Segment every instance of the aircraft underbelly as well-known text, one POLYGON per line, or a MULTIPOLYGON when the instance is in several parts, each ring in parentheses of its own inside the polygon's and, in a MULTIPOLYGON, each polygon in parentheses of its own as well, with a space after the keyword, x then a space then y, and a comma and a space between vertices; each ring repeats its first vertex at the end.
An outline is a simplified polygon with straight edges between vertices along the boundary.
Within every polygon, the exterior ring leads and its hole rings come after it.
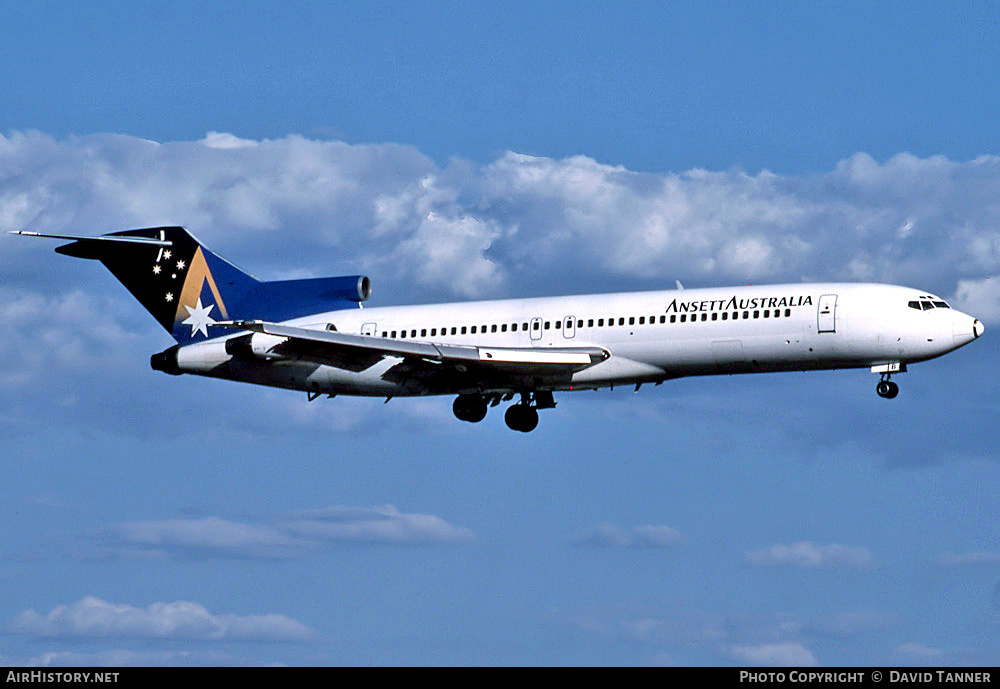
POLYGON ((346 394, 366 396, 395 396, 403 393, 403 388, 398 383, 383 380, 374 371, 355 372, 306 361, 273 361, 269 362, 232 362, 228 367, 217 369, 212 375, 238 381, 274 387, 286 388, 322 394, 346 394))

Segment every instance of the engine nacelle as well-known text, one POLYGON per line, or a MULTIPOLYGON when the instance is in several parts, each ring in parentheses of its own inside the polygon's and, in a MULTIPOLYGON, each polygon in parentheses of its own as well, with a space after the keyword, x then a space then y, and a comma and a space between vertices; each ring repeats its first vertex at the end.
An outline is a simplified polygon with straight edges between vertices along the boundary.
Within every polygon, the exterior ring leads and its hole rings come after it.
POLYGON ((362 302, 367 300, 370 296, 372 291, 372 287, 370 278, 366 276, 358 276, 356 285, 357 287, 357 294, 358 298, 357 301, 362 302))
POLYGON ((229 306, 229 318, 256 318, 276 322, 292 319, 318 312, 341 309, 352 303, 363 302, 370 297, 372 289, 371 281, 366 275, 299 279, 294 280, 259 282, 236 303, 229 306))
POLYGON ((155 370, 174 375, 185 373, 204 373, 230 361, 233 355, 227 351, 226 341, 209 341, 183 346, 175 345, 159 353, 152 355, 150 361, 151 367, 155 370))
POLYGON ((245 359, 255 358, 271 360, 285 357, 272 351, 274 348, 284 342, 287 338, 259 333, 253 333, 225 340, 225 350, 229 355, 245 359))

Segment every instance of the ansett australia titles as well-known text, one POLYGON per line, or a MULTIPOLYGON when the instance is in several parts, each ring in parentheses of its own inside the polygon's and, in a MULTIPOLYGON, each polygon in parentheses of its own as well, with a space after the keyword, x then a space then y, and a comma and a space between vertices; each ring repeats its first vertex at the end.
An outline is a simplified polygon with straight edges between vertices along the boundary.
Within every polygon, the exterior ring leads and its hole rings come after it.
POLYGON ((791 307, 813 304, 811 295, 800 296, 770 297, 758 297, 740 298, 734 296, 727 300, 726 299, 691 301, 680 301, 674 298, 666 309, 666 313, 675 312, 679 313, 713 311, 738 310, 791 307))

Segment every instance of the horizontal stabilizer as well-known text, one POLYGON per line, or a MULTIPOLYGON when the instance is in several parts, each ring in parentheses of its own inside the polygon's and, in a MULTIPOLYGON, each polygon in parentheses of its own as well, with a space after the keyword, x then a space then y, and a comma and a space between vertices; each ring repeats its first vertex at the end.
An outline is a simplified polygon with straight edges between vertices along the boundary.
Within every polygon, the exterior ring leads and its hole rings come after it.
POLYGON ((93 259, 100 259, 109 246, 138 245, 161 247, 170 247, 174 243, 163 238, 106 235, 102 236, 79 236, 56 234, 48 234, 22 230, 7 232, 14 235, 67 240, 71 239, 72 243, 58 247, 54 250, 58 253, 75 257, 93 259))

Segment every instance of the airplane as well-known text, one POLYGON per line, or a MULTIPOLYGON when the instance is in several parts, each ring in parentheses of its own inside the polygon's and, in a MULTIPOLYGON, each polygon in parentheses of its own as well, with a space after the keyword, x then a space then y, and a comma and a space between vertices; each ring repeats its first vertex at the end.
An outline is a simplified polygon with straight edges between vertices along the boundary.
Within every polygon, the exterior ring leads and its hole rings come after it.
POLYGON ((307 397, 346 395, 392 397, 454 395, 453 412, 459 420, 479 423, 493 406, 519 398, 505 410, 505 423, 512 431, 530 432, 538 425, 538 411, 556 407, 553 393, 659 383, 686 376, 864 368, 880 375, 875 392, 882 398, 894 399, 900 390, 891 376, 905 372, 908 365, 944 355, 982 336, 984 324, 927 291, 891 284, 811 283, 689 289, 672 290, 364 308, 371 293, 371 279, 360 275, 262 282, 211 251, 180 226, 125 230, 97 236, 75 236, 16 231, 11 234, 71 240, 55 249, 59 254, 100 261, 174 338, 176 344, 150 357, 152 369, 174 375, 191 374, 308 392, 307 397))

